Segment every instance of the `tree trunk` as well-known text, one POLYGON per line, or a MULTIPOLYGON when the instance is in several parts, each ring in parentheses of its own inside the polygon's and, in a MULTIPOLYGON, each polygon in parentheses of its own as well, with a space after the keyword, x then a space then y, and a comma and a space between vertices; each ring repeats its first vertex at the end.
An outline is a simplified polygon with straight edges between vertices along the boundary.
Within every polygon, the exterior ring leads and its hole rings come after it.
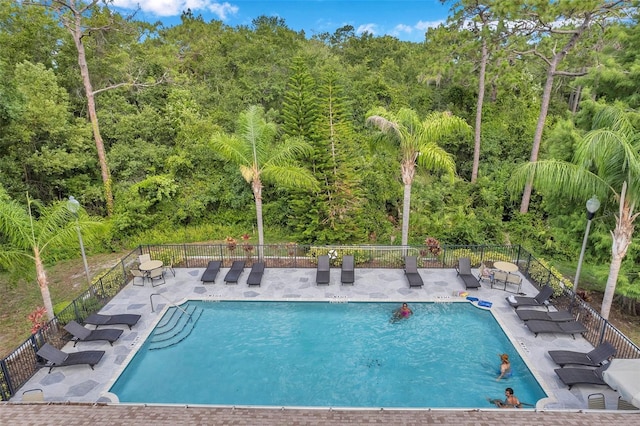
POLYGON ((415 173, 415 162, 419 153, 416 152, 411 155, 411 159, 403 161, 401 165, 401 173, 404 185, 402 220, 402 245, 407 247, 408 243, 409 217, 410 213, 411 188, 415 173))
POLYGON ((482 44, 482 54, 479 74, 478 93, 475 126, 474 149, 473 164, 472 168, 471 183, 475 183, 478 176, 479 163, 480 155, 481 135, 482 113, 484 96, 485 94, 485 81, 486 67, 488 59, 488 51, 486 41, 483 37, 482 44))
POLYGON ((263 229, 262 206, 262 198, 261 194, 262 190, 262 185, 260 179, 254 179, 252 183, 252 187, 254 195, 256 206, 257 225, 258 233, 258 257, 261 261, 263 258, 264 240, 263 229))
POLYGON ((33 250, 34 252, 35 265, 36 267, 37 281, 40 288, 41 294, 45 308, 47 312, 48 319, 51 320, 54 318, 54 311, 50 293, 48 286, 48 282, 46 274, 39 251, 38 247, 34 246, 33 250))

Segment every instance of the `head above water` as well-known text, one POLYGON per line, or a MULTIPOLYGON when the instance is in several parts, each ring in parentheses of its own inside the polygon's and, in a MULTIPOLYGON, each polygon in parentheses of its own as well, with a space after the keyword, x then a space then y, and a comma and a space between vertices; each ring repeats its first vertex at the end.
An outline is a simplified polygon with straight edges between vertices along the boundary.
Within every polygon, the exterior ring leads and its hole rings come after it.
POLYGON ((404 308, 408 307, 407 303, 403 303, 402 306, 404 308))
POLYGON ((504 353, 502 354, 500 354, 501 361, 504 363, 507 362, 509 362, 509 358, 508 354, 504 353))

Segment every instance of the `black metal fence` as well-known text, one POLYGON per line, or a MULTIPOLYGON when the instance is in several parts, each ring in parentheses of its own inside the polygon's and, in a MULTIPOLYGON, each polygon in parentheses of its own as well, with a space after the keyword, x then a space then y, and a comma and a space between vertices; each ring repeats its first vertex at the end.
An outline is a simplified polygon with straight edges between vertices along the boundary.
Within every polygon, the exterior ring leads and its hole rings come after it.
POLYGON ((358 268, 403 268, 405 256, 417 256, 419 268, 453 268, 461 257, 469 257, 474 268, 484 262, 489 267, 496 261, 506 261, 518 264, 521 273, 539 289, 548 284, 555 289, 553 304, 558 307, 570 309, 578 319, 584 323, 588 330, 583 336, 594 346, 604 341, 612 343, 617 349, 619 358, 640 358, 640 348, 602 317, 587 303, 573 294, 571 283, 548 267, 520 246, 444 246, 440 247, 360 246, 304 246, 293 243, 258 246, 242 242, 233 244, 221 244, 201 245, 188 244, 140 246, 129 253, 107 272, 95 280, 91 286, 36 333, 31 336, 0 362, 0 396, 3 401, 9 400, 21 386, 35 374, 42 360, 38 360, 36 353, 45 342, 61 349, 70 337, 62 327, 72 320, 83 322, 90 314, 100 311, 132 278, 130 270, 138 264, 138 255, 148 253, 154 259, 162 260, 165 265, 171 265, 176 268, 205 268, 210 260, 222 260, 224 267, 229 267, 234 260, 246 259, 248 267, 260 258, 268 268, 315 268, 318 255, 329 255, 333 266, 339 266, 345 254, 353 255, 358 268))

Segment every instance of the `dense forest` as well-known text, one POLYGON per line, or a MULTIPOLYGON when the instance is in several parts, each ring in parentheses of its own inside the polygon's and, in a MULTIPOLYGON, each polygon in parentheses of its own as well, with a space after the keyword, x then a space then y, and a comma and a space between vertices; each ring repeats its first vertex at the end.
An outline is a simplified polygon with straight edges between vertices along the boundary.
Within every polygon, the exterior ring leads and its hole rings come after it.
MULTIPOLYGON (((617 293, 633 300, 640 298, 639 246, 630 240, 620 258, 618 238, 632 235, 635 203, 640 199, 640 114, 640 31, 635 1, 581 0, 451 1, 448 22, 427 32, 422 43, 404 42, 389 36, 357 35, 351 26, 312 36, 289 29, 283 19, 260 15, 248 26, 231 27, 184 11, 179 24, 169 28, 117 14, 101 1, 64 0, 24 2, 0 0, 0 199, 22 205, 50 206, 74 196, 80 201, 85 216, 107 225, 87 247, 92 252, 149 243, 210 241, 245 235, 256 241, 325 244, 423 244, 428 236, 445 244, 521 244, 546 259, 576 262, 585 229, 585 193, 598 194, 602 205, 593 222, 586 257, 590 263, 608 264, 620 259, 617 293), (601 166, 597 160, 577 162, 585 141, 592 141, 602 129, 625 134, 632 149, 606 157, 611 162, 601 166), (552 184, 538 184, 527 164, 583 166, 585 186, 579 191, 562 180, 568 172, 546 173, 552 184), (609 181, 610 193, 589 181, 589 175, 628 173, 623 190, 609 181), (621 129, 601 118, 611 112, 631 127, 621 129), (622 221, 631 231, 621 236, 613 232, 622 221)), ((51 251, 46 263, 77 254, 76 248, 51 251)), ((11 245, 10 232, 0 226, 0 244, 11 245)))

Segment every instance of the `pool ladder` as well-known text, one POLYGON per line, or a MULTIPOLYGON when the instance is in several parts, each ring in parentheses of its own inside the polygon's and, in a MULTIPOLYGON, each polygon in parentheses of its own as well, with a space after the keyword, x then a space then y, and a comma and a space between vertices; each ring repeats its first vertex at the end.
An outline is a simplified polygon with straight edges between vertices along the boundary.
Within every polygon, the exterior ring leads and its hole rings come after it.
POLYGON ((167 301, 168 301, 170 305, 181 311, 190 318, 188 319, 191 320, 191 314, 190 314, 186 311, 161 294, 159 293, 154 293, 150 295, 150 300, 151 308, 152 312, 155 312, 153 304, 153 296, 159 296, 163 298, 167 301))

